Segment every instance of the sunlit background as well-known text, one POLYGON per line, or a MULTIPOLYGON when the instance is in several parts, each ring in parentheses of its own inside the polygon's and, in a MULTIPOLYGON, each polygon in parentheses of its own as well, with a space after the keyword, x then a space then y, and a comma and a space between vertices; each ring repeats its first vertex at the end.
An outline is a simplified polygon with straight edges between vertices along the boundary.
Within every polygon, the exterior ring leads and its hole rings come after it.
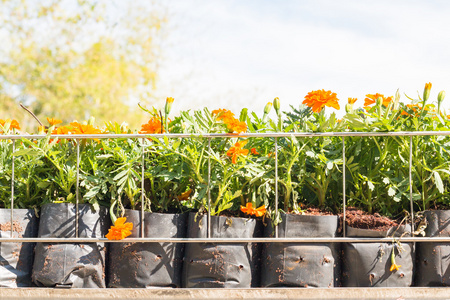
MULTIPOLYGON (((211 109, 226 108, 238 113, 244 106, 261 114, 266 103, 279 96, 283 110, 289 109, 289 105, 298 106, 309 91, 323 89, 337 93, 342 111, 349 96, 359 98, 354 106, 362 106, 366 94, 380 93, 390 97, 399 89, 404 103, 410 101, 404 94, 416 99, 426 82, 432 82, 431 99, 435 101, 438 91, 450 89, 449 71, 450 67, 449 51, 450 1, 348 1, 293 1, 248 0, 232 1, 169 0, 165 1, 80 1, 90 4, 100 3, 93 11, 103 16, 77 26, 66 36, 61 31, 61 26, 48 18, 35 19, 30 23, 35 30, 25 35, 14 36, 14 31, 0 30, 0 39, 10 42, 2 45, 2 63, 7 62, 22 66, 31 60, 20 76, 9 69, 0 69, 0 88, 3 105, 0 118, 6 118, 9 110, 15 118, 28 120, 21 110, 10 109, 19 102, 24 102, 44 117, 49 115, 56 116, 70 103, 78 102, 85 110, 72 109, 61 117, 67 121, 76 118, 87 118, 93 113, 98 120, 126 121, 136 126, 147 116, 136 108, 139 101, 149 107, 163 108, 165 97, 174 97, 173 115, 180 110, 197 109, 205 106, 211 109), (59 43, 62 36, 60 48, 87 49, 103 35, 113 41, 103 44, 98 53, 102 58, 107 53, 112 59, 128 57, 103 69, 97 65, 95 73, 89 69, 75 72, 79 78, 58 79, 58 87, 47 83, 32 88, 26 87, 46 74, 39 65, 40 54, 11 56, 8 51, 17 50, 17 42, 28 39, 35 40, 33 47, 40 49, 48 42, 50 48, 59 43), (70 101, 46 106, 36 104, 49 98, 62 99, 67 96, 70 101), (133 66, 112 79, 97 73, 111 74, 131 61, 133 66), (122 116, 123 106, 107 104, 116 98, 131 110, 122 116), (73 98, 72 92, 92 83, 91 88, 73 98), (129 46, 138 39, 148 39, 143 48, 129 46), (62 92, 53 92, 60 86, 70 82, 70 88, 62 92), (96 98, 88 94, 95 89, 96 98), (142 64, 147 67, 147 73, 142 70, 142 64), (138 33, 130 39, 130 32, 138 33), (120 85, 125 90, 115 90, 120 85)), ((56 68, 65 63, 76 65, 80 60, 66 59, 56 50, 43 61, 56 68)), ((42 1, 49 4, 60 2, 59 7, 66 14, 77 9, 78 1, 42 1)), ((21 1, 7 0, 1 10, 5 19, 8 3, 21 1)), ((42 3, 30 0, 29 12, 42 3)), ((87 10, 79 9, 78 16, 82 21, 87 10)), ((47 78, 51 81, 62 72, 56 72, 47 78)))

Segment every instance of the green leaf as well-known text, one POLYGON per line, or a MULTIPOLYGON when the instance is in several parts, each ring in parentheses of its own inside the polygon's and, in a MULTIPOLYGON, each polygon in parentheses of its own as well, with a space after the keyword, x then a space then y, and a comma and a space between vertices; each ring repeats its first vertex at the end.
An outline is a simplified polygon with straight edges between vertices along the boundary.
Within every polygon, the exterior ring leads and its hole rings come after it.
POLYGON ((441 194, 444 193, 444 186, 441 178, 438 172, 434 171, 433 170, 434 180, 437 188, 441 194))
POLYGON ((42 151, 35 149, 28 148, 24 149, 21 149, 14 152, 13 156, 25 156, 23 155, 37 156, 42 155, 42 151))

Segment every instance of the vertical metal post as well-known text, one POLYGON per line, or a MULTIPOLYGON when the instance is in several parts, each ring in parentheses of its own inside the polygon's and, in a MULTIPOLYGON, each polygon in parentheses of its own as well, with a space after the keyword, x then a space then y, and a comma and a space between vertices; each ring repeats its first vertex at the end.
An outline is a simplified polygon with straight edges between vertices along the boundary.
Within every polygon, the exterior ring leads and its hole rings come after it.
MULTIPOLYGON (((278 218, 279 213, 278 208, 278 165, 278 149, 277 151, 278 145, 278 141, 277 143, 278 138, 276 136, 275 138, 275 215, 277 220, 278 218)), ((275 230, 275 238, 278 238, 279 234, 278 233, 278 224, 276 221, 275 230)))
POLYGON ((79 231, 79 175, 80 155, 80 149, 79 145, 80 141, 79 139, 76 139, 77 150, 77 154, 76 173, 76 199, 75 218, 75 237, 78 238, 79 236, 78 229, 79 231))
MULTIPOLYGON (((208 155, 208 182, 207 193, 208 201, 207 220, 207 237, 210 238, 211 238, 211 215, 210 211, 211 207, 211 201, 210 186, 211 172, 211 168, 210 155, 208 155)), ((208 141, 208 152, 211 152, 211 139, 209 136, 208 141)))
POLYGON ((342 177, 343 176, 342 182, 343 192, 343 237, 346 237, 346 151, 345 142, 345 138, 343 135, 342 139, 343 165, 342 177))
POLYGON ((13 236, 13 224, 14 216, 13 212, 14 208, 14 191, 15 171, 15 159, 14 155, 15 149, 15 140, 12 140, 12 164, 11 183, 11 211, 10 209, 11 218, 10 223, 11 221, 10 235, 11 239, 13 236))
POLYGON ((413 205, 412 186, 412 151, 413 145, 412 140, 412 136, 410 136, 409 147, 409 183, 410 197, 410 201, 411 221, 411 235, 414 230, 414 212, 413 205))
POLYGON ((144 210, 145 202, 144 204, 145 196, 144 198, 145 188, 144 184, 145 168, 145 158, 144 154, 145 148, 144 146, 145 140, 143 137, 141 141, 142 142, 141 147, 142 153, 142 157, 141 182, 141 225, 140 223, 141 229, 141 237, 143 238, 145 237, 144 228, 145 218, 144 214, 144 210))

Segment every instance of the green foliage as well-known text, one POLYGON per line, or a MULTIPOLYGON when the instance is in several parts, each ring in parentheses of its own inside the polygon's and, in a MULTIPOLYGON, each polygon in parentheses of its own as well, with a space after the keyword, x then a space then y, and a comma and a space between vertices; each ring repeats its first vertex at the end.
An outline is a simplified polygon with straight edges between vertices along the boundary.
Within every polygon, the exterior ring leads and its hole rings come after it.
MULTIPOLYGON (((411 193, 415 211, 449 206, 450 158, 450 137, 434 135, 422 136, 382 136, 336 137, 335 132, 366 132, 429 131, 438 133, 450 127, 450 121, 442 111, 436 111, 434 104, 419 99, 405 105, 398 96, 384 104, 381 100, 363 109, 353 109, 353 103, 342 120, 337 120, 334 114, 326 115, 324 110, 315 114, 309 107, 301 106, 283 114, 278 109, 275 121, 269 118, 267 109, 262 115, 243 109, 237 120, 231 112, 202 110, 183 111, 171 121, 167 117, 168 106, 174 99, 168 100, 164 116, 155 109, 142 108, 154 118, 147 130, 148 135, 141 138, 67 139, 56 139, 49 134, 42 140, 0 140, 0 194, 2 207, 10 207, 12 163, 14 157, 15 183, 14 197, 16 207, 37 207, 47 202, 75 202, 77 194, 77 164, 79 164, 78 201, 91 204, 95 209, 100 205, 110 206, 112 214, 121 216, 126 208, 158 212, 181 212, 193 210, 203 213, 209 209, 212 215, 242 215, 241 208, 251 202, 253 208, 263 207, 275 223, 280 221, 279 212, 303 213, 306 207, 312 206, 338 213, 342 210, 343 184, 345 179, 347 203, 371 213, 377 212, 397 218, 409 210, 411 193), (286 137, 248 137, 230 132, 242 127, 240 122, 245 122, 248 133, 287 133, 286 137), (152 130, 156 132, 167 131, 172 134, 189 134, 184 138, 162 135, 150 136, 152 130), (311 137, 295 137, 294 133, 310 133, 323 132, 331 134, 311 137), (411 163, 412 191, 410 189, 410 155, 411 163), (278 210, 274 205, 278 193, 278 210), (213 136, 220 133, 226 136, 220 138, 213 136), (344 158, 346 175, 343 179, 344 158)), ((132 132, 123 124, 109 122, 104 132, 119 134, 132 132)), ((1 121, 0 130, 6 134, 16 134, 17 130, 11 127, 12 121, 1 121)))

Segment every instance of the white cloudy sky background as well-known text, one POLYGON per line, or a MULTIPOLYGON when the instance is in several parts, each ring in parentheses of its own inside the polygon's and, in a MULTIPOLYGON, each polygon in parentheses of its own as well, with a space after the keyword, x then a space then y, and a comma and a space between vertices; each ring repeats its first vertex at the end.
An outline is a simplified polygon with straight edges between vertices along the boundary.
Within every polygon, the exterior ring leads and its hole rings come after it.
MULTIPOLYGON (((401 93, 415 97, 427 81, 433 83, 432 96, 434 100, 440 90, 447 90, 450 98, 449 61, 450 41, 450 2, 444 1, 293 1, 248 0, 234 1, 171 0, 166 2, 169 13, 169 25, 163 45, 157 96, 162 99, 169 95, 175 97, 174 109, 193 109, 205 106, 212 108, 228 108, 237 113, 243 106, 258 112, 275 97, 280 97, 283 108, 287 110, 289 103, 297 107, 309 91, 322 89, 336 91, 343 109, 348 97, 357 97, 361 106, 366 93, 379 93, 392 96, 399 88, 401 93)), ((402 95, 403 102, 409 101, 402 95)))

